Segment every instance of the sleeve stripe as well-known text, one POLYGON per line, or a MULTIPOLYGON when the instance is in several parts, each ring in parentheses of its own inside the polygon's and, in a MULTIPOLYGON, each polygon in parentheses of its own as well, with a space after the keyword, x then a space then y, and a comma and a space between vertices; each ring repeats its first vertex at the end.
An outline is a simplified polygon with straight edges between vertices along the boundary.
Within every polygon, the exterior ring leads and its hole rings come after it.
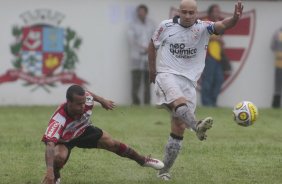
POLYGON ((61 127, 60 124, 61 123, 56 122, 52 122, 48 127, 45 134, 46 139, 50 139, 49 140, 53 138, 54 138, 58 139, 60 135, 59 136, 59 131, 61 127))

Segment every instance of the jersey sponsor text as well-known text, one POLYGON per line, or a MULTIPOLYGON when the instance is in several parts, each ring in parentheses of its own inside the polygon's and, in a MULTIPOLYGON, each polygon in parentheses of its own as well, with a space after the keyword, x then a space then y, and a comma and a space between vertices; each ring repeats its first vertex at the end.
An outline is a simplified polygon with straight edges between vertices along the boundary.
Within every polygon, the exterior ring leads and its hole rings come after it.
POLYGON ((170 44, 170 51, 175 57, 180 58, 188 58, 186 59, 190 58, 195 57, 197 53, 197 48, 185 48, 185 44, 183 43, 178 43, 174 44, 170 44))

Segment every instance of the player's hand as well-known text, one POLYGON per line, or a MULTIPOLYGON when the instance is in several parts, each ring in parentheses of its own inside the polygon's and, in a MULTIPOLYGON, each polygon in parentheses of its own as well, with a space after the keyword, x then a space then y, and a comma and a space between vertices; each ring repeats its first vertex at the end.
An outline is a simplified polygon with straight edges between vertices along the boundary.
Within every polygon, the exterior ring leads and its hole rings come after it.
POLYGON ((42 184, 55 184, 55 178, 54 174, 53 169, 47 169, 47 172, 42 182, 42 184))
POLYGON ((114 102, 113 101, 104 99, 102 103, 101 104, 104 109, 109 110, 113 110, 115 107, 116 106, 114 102))
POLYGON ((156 73, 155 71, 149 71, 149 79, 150 83, 155 83, 156 73))
POLYGON ((237 20, 241 17, 243 10, 243 6, 241 0, 237 0, 239 1, 235 4, 235 8, 233 18, 237 20))

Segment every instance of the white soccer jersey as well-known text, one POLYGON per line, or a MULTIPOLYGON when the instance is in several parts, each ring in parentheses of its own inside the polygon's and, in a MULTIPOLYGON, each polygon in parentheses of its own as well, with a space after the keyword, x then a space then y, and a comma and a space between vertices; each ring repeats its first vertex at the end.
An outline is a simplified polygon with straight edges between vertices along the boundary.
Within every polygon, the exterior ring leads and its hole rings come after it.
POLYGON ((214 22, 197 20, 193 26, 186 28, 180 25, 179 22, 181 20, 175 18, 175 19, 166 20, 161 23, 158 28, 155 32, 152 38, 155 48, 159 50, 159 60, 157 63, 157 72, 162 72, 171 73, 183 76, 191 80, 196 85, 197 81, 200 77, 205 65, 205 61, 206 53, 210 35, 214 33, 214 22))

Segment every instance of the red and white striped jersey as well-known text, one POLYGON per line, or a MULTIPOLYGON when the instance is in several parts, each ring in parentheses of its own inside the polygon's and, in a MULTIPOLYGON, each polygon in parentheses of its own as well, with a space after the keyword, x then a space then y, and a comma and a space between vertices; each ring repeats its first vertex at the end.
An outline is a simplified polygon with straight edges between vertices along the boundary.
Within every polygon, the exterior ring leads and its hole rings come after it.
POLYGON ((59 106, 51 118, 45 133, 43 136, 42 141, 46 142, 50 141, 55 143, 60 142, 68 142, 80 136, 84 131, 91 123, 90 117, 91 117, 94 101, 93 97, 90 93, 86 92, 86 100, 84 112, 79 119, 74 119, 68 116, 66 110, 66 103, 63 104, 59 106))

